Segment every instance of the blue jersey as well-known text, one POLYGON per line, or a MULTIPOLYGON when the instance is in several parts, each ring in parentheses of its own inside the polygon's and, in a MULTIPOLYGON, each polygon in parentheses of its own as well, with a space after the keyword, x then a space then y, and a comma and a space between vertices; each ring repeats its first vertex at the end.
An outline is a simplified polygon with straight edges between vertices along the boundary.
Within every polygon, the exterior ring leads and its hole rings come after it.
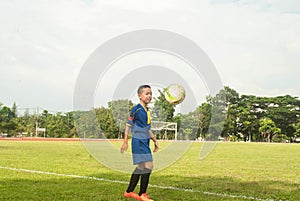
POLYGON ((138 104, 132 108, 130 115, 127 122, 127 125, 130 126, 133 133, 132 140, 132 148, 133 164, 137 164, 153 160, 152 157, 151 151, 149 145, 150 137, 149 133, 151 121, 151 117, 150 112, 147 108, 145 108, 140 104, 138 104))
POLYGON ((130 115, 127 122, 127 125, 131 127, 132 126, 137 126, 141 128, 149 127, 151 123, 151 118, 150 111, 146 108, 145 108, 140 104, 138 104, 132 108, 130 115))

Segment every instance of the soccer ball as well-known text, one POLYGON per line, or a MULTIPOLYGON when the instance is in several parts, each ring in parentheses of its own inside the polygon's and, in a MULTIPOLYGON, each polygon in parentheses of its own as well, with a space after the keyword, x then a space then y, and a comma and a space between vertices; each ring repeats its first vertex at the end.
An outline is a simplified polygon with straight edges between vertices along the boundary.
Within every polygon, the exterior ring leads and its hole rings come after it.
POLYGON ((171 84, 165 89, 164 94, 167 101, 171 104, 175 105, 179 104, 184 100, 185 96, 185 90, 181 85, 177 84, 171 84))

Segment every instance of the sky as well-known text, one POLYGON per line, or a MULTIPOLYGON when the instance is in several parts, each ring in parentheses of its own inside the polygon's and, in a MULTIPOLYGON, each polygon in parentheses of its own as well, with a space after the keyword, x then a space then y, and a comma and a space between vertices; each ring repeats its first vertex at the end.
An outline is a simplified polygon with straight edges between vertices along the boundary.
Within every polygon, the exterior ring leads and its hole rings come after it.
POLYGON ((214 64, 223 84, 234 89, 240 94, 250 94, 260 96, 276 96, 289 94, 300 98, 300 4, 298 0, 191 0, 182 1, 176 0, 153 1, 137 0, 99 0, 26 0, 22 1, 13 0, 9 1, 0 1, 0 102, 11 107, 15 101, 19 108, 34 108, 38 106, 53 111, 72 111, 74 90, 77 78, 83 65, 90 55, 100 46, 107 41, 121 34, 142 29, 156 29, 167 30, 181 35, 193 41, 202 48, 214 64))

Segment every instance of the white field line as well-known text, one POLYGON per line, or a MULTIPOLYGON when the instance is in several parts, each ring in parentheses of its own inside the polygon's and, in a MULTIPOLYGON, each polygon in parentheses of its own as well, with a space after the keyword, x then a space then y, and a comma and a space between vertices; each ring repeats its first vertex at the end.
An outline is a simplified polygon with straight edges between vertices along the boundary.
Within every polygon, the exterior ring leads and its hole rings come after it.
MULTIPOLYGON (((84 176, 71 174, 66 174, 51 172, 47 172, 35 170, 24 169, 20 168, 16 168, 0 166, 0 169, 15 171, 25 172, 38 174, 51 175, 56 176, 67 177, 83 179, 88 179, 92 180, 108 182, 113 183, 128 184, 128 182, 117 180, 113 180, 102 178, 88 176, 84 176)), ((210 195, 222 197, 226 197, 243 199, 248 200, 269 201, 276 201, 273 199, 266 199, 249 196, 237 195, 228 194, 224 193, 219 193, 203 191, 195 190, 191 189, 181 188, 169 186, 165 186, 153 185, 149 184, 149 187, 161 189, 165 189, 179 191, 195 193, 201 193, 206 195, 210 195)), ((282 200, 275 200, 278 201, 284 201, 282 200)))

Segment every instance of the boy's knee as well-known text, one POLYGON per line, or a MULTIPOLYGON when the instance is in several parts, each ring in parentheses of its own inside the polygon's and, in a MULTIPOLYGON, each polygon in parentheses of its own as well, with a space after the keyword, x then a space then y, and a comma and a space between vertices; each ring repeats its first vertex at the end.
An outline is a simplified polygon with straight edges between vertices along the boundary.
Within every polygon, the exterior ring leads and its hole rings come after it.
POLYGON ((152 162, 148 162, 142 163, 137 165, 137 168, 142 171, 145 169, 147 169, 147 171, 151 170, 152 172, 154 165, 153 167, 153 162, 151 161, 152 162))
POLYGON ((153 162, 149 162, 145 164, 145 168, 150 169, 148 170, 152 170, 154 166, 153 167, 153 162))
POLYGON ((152 169, 148 169, 146 166, 142 171, 141 175, 142 173, 142 175, 145 174, 150 174, 152 171, 152 169))
POLYGON ((134 171, 133 170, 133 174, 141 174, 143 170, 142 170, 137 167, 136 167, 134 171))
POLYGON ((145 164, 143 163, 139 163, 141 164, 137 164, 137 168, 141 170, 143 170, 145 168, 145 164))

